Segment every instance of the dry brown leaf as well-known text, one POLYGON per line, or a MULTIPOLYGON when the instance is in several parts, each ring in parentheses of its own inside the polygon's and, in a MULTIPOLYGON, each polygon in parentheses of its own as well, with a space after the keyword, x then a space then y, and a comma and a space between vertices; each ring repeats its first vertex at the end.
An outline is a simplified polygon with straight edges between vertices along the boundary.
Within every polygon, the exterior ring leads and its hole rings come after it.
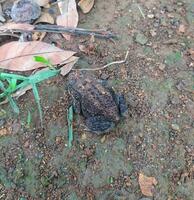
POLYGON ((184 24, 180 24, 178 31, 180 33, 185 33, 186 29, 186 28, 184 24))
POLYGON ((4 31, 14 29, 18 29, 26 31, 32 31, 34 28, 34 26, 29 24, 23 23, 7 23, 7 24, 0 26, 0 31, 4 31))
POLYGON ((40 19, 36 20, 35 24, 41 23, 54 24, 54 18, 48 13, 44 13, 38 18, 40 19))
POLYGON ((91 12, 89 11, 93 8, 94 4, 94 0, 80 0, 78 4, 82 11, 82 12, 86 14, 86 13, 91 12))
POLYGON ((4 45, 0 47, 0 68, 16 71, 27 71, 35 69, 42 67, 46 67, 42 64, 34 61, 34 57, 35 55, 45 57, 43 58, 49 59, 52 64, 54 65, 58 64, 63 63, 75 54, 75 52, 71 51, 67 51, 46 43, 37 41, 27 42, 21 42, 15 41, 17 42, 11 42, 4 45))
POLYGON ((146 196, 153 196, 153 191, 154 187, 157 183, 157 180, 153 177, 148 177, 141 173, 139 174, 139 178, 138 180, 142 194, 144 194, 146 196))
MULTIPOLYGON (((59 0, 58 5, 61 15, 58 16, 56 21, 58 26, 59 25, 66 27, 72 28, 76 28, 78 23, 78 14, 75 0, 68 0, 64 1, 60 1, 59 0)), ((63 34, 64 37, 68 40, 70 40, 70 35, 68 34, 63 34)))
POLYGON ((44 6, 48 4, 49 2, 49 0, 33 0, 40 6, 44 6))
POLYGON ((0 128, 0 136, 4 136, 9 134, 9 133, 6 128, 2 128, 1 130, 0 128))
POLYGON ((60 74, 64 76, 70 72, 72 68, 78 60, 79 58, 75 56, 72 56, 69 60, 68 58, 69 62, 67 64, 62 67, 61 66, 61 70, 60 74))
MULTIPOLYGON (((35 23, 35 24, 42 23, 50 24, 54 24, 54 18, 48 13, 43 13, 40 17, 35 23)), ((46 32, 37 32, 33 33, 32 37, 33 41, 38 41, 36 40, 41 41, 42 41, 46 35, 46 32)))
POLYGON ((191 59, 194 60, 194 50, 192 49, 190 49, 189 52, 191 56, 191 59))

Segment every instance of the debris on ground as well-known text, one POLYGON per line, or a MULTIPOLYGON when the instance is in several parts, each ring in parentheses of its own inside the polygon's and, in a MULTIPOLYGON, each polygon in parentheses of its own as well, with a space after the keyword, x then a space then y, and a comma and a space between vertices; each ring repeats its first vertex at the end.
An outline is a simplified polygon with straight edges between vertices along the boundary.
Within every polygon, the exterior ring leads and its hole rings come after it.
MULTIPOLYGON (((152 0, 144 1, 108 0, 104 1, 86 0, 0 0, 0 177, 0 199, 75 199, 79 200, 84 199, 108 200, 112 199, 135 200, 194 200, 194 122, 194 23, 194 9, 193 0, 164 0, 160 1, 152 0), (103 104, 103 113, 111 106, 104 106, 105 99, 101 98, 105 90, 99 90, 99 84, 113 93, 122 94, 125 98, 128 112, 125 117, 119 117, 118 124, 107 133, 100 135, 91 132, 87 125, 91 128, 100 124, 95 121, 104 117, 93 117, 96 101, 99 109, 103 104), (102 92, 88 102, 88 96, 82 91, 85 86, 81 85, 82 90, 76 90, 78 95, 71 96, 68 87, 68 77, 76 71, 95 79, 98 84, 89 84, 89 92, 102 92), (80 115, 75 112, 77 107, 81 107, 80 115), (16 12, 19 9, 27 12, 16 12), (84 107, 81 99, 85 100, 84 107), (74 105, 78 98, 78 104, 74 105)), ((118 95, 111 95, 115 103, 121 101, 118 95)), ((124 107, 116 107, 116 113, 120 112, 124 107)))

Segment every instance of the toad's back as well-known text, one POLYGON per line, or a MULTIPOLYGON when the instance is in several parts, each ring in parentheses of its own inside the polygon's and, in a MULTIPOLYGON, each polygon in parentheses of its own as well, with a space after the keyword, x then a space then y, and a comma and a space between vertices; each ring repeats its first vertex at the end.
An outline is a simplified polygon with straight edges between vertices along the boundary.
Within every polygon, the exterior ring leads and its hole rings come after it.
POLYGON ((78 78, 74 77, 72 82, 71 80, 70 83, 70 87, 72 95, 80 102, 81 110, 84 117, 87 118, 95 116, 102 116, 106 119, 110 121, 116 122, 119 121, 119 114, 118 107, 114 98, 112 94, 109 90, 96 80, 89 77, 83 78, 78 78))

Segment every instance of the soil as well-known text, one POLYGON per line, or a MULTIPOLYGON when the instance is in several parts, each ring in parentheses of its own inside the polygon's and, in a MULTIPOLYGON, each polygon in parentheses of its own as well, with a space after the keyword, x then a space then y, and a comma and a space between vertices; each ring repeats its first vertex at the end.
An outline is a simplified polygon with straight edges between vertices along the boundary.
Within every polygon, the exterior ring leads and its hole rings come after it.
POLYGON ((67 200, 140 200, 146 199, 163 200, 194 200, 194 72, 194 63, 189 54, 189 49, 194 48, 194 5, 193 0, 137 0, 108 0, 104 1, 96 0, 94 8, 87 16, 79 12, 80 20, 79 27, 94 29, 98 28, 109 29, 119 35, 119 39, 114 41, 97 39, 91 44, 91 37, 73 37, 71 41, 67 42, 59 35, 48 34, 45 41, 67 49, 75 50, 80 58, 75 68, 92 68, 99 67, 116 60, 123 60, 128 49, 129 55, 125 63, 112 66, 100 71, 92 71, 88 72, 100 79, 108 80, 115 90, 124 93, 128 105, 129 113, 128 117, 119 124, 113 131, 103 136, 99 136, 85 131, 83 117, 74 114, 73 129, 74 137, 72 147, 68 147, 67 110, 70 104, 69 97, 66 86, 67 78, 59 76, 41 83, 39 87, 42 108, 44 112, 44 127, 41 128, 37 107, 33 97, 32 91, 29 91, 17 101, 21 111, 20 115, 16 116, 9 105, 2 106, 0 114, 1 119, 0 138, 0 199, 12 200, 37 200, 41 199, 54 200, 62 199, 67 200), (153 189, 153 197, 146 197, 142 194, 138 181, 139 172, 157 179, 157 184, 153 189), (79 48, 81 44, 90 50, 83 53, 79 48), (31 124, 28 123, 29 113, 31 114, 31 124))

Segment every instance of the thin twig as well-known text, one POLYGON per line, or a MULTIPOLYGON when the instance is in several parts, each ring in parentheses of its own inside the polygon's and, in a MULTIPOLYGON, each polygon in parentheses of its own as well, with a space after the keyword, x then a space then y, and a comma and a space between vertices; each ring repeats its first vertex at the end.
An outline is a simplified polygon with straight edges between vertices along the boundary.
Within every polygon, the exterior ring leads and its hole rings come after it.
POLYGON ((106 68, 112 65, 117 64, 121 64, 126 62, 129 52, 130 51, 127 51, 124 59, 125 60, 115 61, 107 64, 102 67, 96 68, 92 68, 94 69, 88 68, 76 69, 72 69, 72 70, 87 71, 92 71, 101 70, 106 68))
POLYGON ((13 32, 11 33, 17 32, 21 33, 28 32, 43 32, 60 33, 69 33, 75 35, 90 35, 88 36, 94 35, 94 37, 106 39, 110 39, 112 38, 117 39, 118 37, 118 36, 114 34, 109 31, 99 30, 94 30, 79 28, 70 28, 62 26, 54 25, 48 24, 50 25, 41 24, 37 24, 39 25, 34 25, 34 29, 30 30, 16 29, 12 29, 2 30, 0 31, 4 33, 8 33, 13 32))
POLYGON ((19 36, 13 33, 0 33, 0 36, 9 36, 19 38, 19 36))
POLYGON ((145 19, 145 16, 140 6, 138 4, 137 6, 143 18, 145 19))

